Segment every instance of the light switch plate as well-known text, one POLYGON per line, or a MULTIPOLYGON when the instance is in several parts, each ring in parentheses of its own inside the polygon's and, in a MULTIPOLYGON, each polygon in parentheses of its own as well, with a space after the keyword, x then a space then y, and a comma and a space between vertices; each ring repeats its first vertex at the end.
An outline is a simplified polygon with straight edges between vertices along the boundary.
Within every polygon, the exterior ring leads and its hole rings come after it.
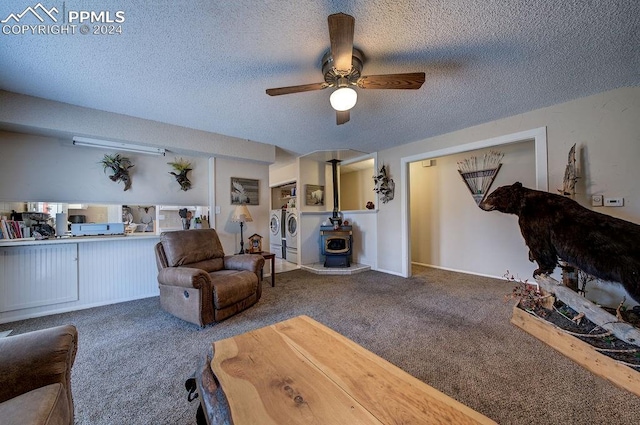
POLYGON ((601 195, 592 195, 592 206, 603 206, 603 196, 601 195))
POLYGON ((624 204, 624 198, 604 198, 604 206, 611 207, 622 207, 624 204))

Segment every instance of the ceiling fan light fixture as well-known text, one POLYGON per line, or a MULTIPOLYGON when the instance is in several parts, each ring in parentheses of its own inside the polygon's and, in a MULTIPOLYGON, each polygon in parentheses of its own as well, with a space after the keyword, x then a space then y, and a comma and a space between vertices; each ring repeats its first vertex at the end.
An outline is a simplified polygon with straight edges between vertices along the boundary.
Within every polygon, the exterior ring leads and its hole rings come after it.
POLYGON ((354 107, 357 101, 357 93, 354 89, 347 87, 341 87, 336 90, 331 94, 330 99, 331 106, 337 111, 347 111, 354 107))

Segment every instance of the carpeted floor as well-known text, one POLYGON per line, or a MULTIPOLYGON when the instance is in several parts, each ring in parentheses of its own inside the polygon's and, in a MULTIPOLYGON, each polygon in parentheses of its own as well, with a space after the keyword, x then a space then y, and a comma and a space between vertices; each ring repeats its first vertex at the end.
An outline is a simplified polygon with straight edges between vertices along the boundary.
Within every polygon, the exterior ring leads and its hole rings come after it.
POLYGON ((79 329, 79 348, 72 375, 77 424, 195 424, 196 403, 187 403, 184 381, 193 371, 197 362, 209 349, 211 342, 306 313, 439 390, 502 424, 631 424, 640 421, 640 398, 594 375, 509 323, 513 302, 504 302, 504 295, 510 293, 511 285, 504 281, 425 268, 416 268, 414 277, 406 279, 372 271, 350 276, 315 275, 301 270, 278 274, 275 288, 265 284, 261 301, 248 310, 223 322, 202 329, 166 314, 160 309, 158 297, 0 325, 0 331, 10 329, 15 334, 66 323, 74 324, 79 329))

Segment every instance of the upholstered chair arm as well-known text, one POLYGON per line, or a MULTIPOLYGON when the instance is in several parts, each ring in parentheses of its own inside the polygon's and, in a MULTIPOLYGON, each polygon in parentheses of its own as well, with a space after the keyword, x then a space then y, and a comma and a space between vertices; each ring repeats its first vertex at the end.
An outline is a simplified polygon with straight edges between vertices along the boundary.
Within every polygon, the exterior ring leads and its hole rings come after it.
MULTIPOLYGON (((64 325, 18 335, 0 338, 0 403, 32 390, 55 383, 62 383, 70 394, 70 388, 71 370, 76 356, 78 336, 76 327, 70 325, 64 325)), ((74 406, 69 396, 70 407, 74 406)))
POLYGON ((260 272, 264 265, 264 259, 261 255, 257 254, 245 254, 241 255, 229 255, 224 257, 224 268, 230 270, 245 270, 250 271, 255 273, 259 276, 260 272))
POLYGON ((209 275, 206 271, 200 269, 185 267, 170 267, 159 270, 157 281, 161 284, 171 286, 178 286, 188 288, 204 289, 210 286, 211 279, 209 275))

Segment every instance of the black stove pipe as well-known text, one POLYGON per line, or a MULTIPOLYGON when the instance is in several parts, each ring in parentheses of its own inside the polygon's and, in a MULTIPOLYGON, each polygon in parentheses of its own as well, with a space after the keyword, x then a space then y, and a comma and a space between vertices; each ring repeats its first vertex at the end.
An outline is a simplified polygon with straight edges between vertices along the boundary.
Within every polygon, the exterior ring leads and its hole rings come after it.
MULTIPOLYGON (((333 191, 333 202, 334 204, 331 223, 335 225, 334 220, 339 220, 339 205, 338 182, 338 176, 337 165, 342 161, 335 159, 327 161, 332 164, 332 169, 333 191)), ((342 225, 339 222, 338 225, 342 225)))

